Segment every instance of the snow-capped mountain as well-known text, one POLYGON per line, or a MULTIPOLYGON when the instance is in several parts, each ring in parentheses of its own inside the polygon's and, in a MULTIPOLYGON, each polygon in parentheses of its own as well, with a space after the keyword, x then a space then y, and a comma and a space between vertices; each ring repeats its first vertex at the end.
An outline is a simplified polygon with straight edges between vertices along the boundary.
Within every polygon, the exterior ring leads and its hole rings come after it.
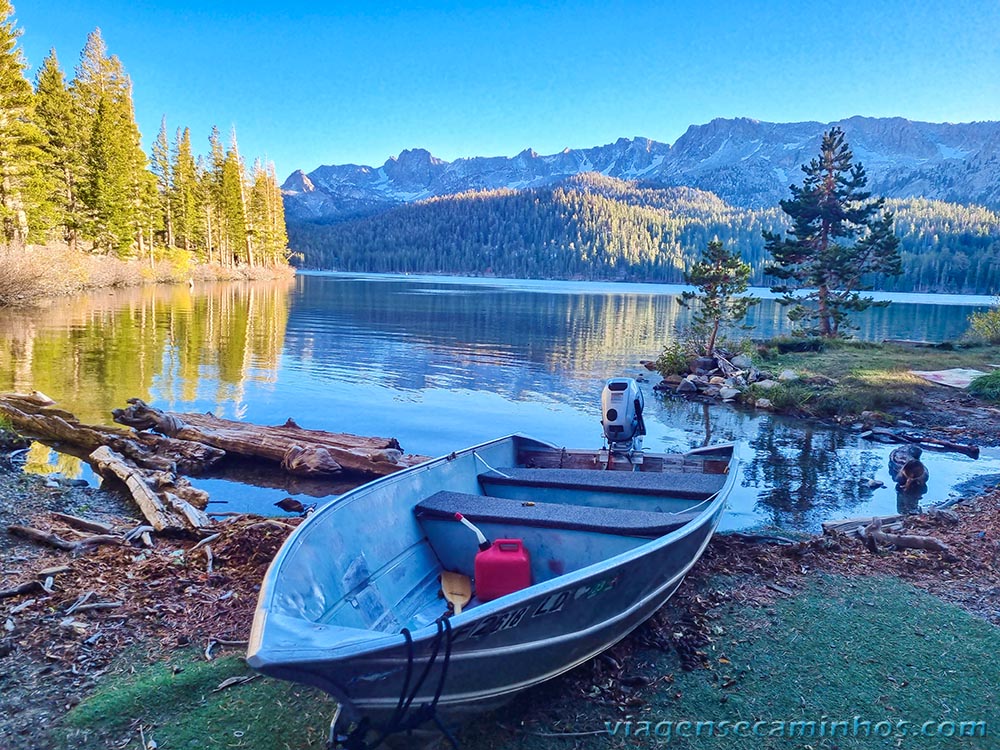
POLYGON ((716 119, 706 124, 691 126, 672 146, 644 138, 620 139, 613 144, 586 149, 568 149, 556 154, 542 156, 529 149, 513 157, 475 157, 446 162, 421 149, 406 150, 379 167, 351 165, 322 166, 307 174, 300 170, 291 174, 283 186, 286 214, 290 220, 327 222, 379 212, 395 205, 464 191, 503 188, 521 189, 548 185, 583 172, 598 172, 624 180, 636 180, 667 186, 687 186, 713 192, 733 205, 747 207, 773 206, 788 195, 788 185, 801 182, 800 166, 817 156, 822 133, 836 124, 844 130, 855 157, 868 170, 872 192, 889 197, 920 197, 1000 207, 1000 122, 941 124, 917 122, 899 118, 853 117, 833 123, 810 122, 782 124, 746 119, 716 119))

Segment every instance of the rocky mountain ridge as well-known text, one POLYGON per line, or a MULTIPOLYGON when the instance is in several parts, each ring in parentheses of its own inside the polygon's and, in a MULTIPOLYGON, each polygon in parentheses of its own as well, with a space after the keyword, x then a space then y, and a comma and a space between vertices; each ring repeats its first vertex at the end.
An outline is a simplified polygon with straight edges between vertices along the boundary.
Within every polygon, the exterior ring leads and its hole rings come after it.
POLYGON ((594 172, 656 186, 687 186, 712 192, 733 206, 751 208, 773 206, 788 195, 788 185, 801 182, 800 166, 817 155, 822 133, 834 125, 843 127, 856 158, 866 167, 874 193, 892 198, 924 197, 958 203, 1000 207, 1000 122, 944 124, 918 122, 900 118, 871 118, 858 116, 835 122, 769 123, 746 118, 716 119, 704 125, 693 125, 672 145, 644 138, 620 139, 611 144, 585 149, 567 149, 553 155, 540 155, 528 149, 513 157, 475 157, 446 162, 421 149, 405 150, 379 167, 356 165, 321 166, 308 174, 296 170, 282 186, 288 220, 326 223, 380 212, 404 203, 474 190, 541 188, 580 173, 594 172))

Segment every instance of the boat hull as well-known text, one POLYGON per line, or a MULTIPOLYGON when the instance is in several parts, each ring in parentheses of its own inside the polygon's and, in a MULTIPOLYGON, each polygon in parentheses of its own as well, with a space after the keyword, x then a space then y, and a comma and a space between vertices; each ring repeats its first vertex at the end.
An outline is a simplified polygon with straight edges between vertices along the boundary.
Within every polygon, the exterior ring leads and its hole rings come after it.
MULTIPOLYGON (((269 654, 259 635, 266 630, 268 613, 259 611, 249 657, 250 663, 267 674, 320 687, 337 698, 347 719, 367 718, 376 726, 386 726, 402 699, 412 699, 412 707, 436 703, 437 717, 447 722, 460 722, 472 714, 500 706, 518 693, 569 670, 617 643, 664 605, 700 557, 723 515, 726 491, 706 501, 698 518, 665 536, 643 542, 631 550, 568 575, 560 576, 449 618, 450 632, 434 626, 417 629, 409 639, 388 634, 364 648, 303 649, 301 653, 269 654), (414 682, 426 670, 426 677, 418 688, 414 682)), ((735 477, 726 479, 727 490, 735 477)))

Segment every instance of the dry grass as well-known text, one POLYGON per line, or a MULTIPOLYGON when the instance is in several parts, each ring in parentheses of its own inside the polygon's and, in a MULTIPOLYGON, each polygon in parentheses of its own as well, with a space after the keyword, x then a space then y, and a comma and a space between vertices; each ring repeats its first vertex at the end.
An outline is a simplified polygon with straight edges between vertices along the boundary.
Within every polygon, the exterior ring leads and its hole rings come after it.
POLYGON ((190 254, 182 250, 157 250, 155 264, 147 260, 125 260, 112 256, 73 251, 65 245, 50 245, 17 249, 0 247, 0 307, 30 305, 42 298, 72 295, 91 289, 136 286, 149 283, 186 283, 190 280, 200 281, 261 280, 292 275, 295 271, 290 267, 232 267, 194 262, 190 254))

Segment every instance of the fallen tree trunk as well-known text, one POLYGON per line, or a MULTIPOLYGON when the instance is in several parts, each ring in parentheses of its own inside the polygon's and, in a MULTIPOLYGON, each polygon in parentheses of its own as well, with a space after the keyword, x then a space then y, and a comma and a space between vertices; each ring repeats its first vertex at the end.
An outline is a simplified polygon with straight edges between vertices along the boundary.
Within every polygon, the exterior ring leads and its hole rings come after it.
MULTIPOLYGON (((824 521, 821 525, 823 533, 828 535, 835 534, 856 535, 860 536, 864 531, 866 527, 873 523, 876 519, 870 516, 824 521)), ((904 516, 896 514, 878 517, 881 528, 893 530, 901 530, 904 516)))
POLYGON ((913 432, 875 427, 860 434, 861 438, 882 442, 893 442, 915 444, 931 450, 961 453, 975 459, 979 458, 981 448, 977 446, 962 444, 936 438, 913 432))
POLYGON ((110 534, 114 528, 111 525, 59 512, 51 512, 50 515, 55 519, 61 521, 71 527, 84 531, 93 532, 99 534, 110 534))
POLYGON ((211 525, 211 521, 206 514, 170 490, 165 482, 154 488, 158 481, 165 480, 163 476, 155 475, 151 478, 148 474, 106 446, 102 446, 91 454, 90 461, 101 476, 115 478, 123 482, 142 513, 154 530, 161 532, 174 532, 184 530, 198 530, 211 525))
POLYGON ((107 446, 143 468, 191 474, 198 474, 225 456, 225 451, 205 444, 188 440, 176 440, 170 437, 95 425, 82 424, 70 413, 52 406, 52 400, 37 392, 30 394, 0 394, 0 414, 8 419, 18 432, 37 439, 69 445, 86 455, 102 446, 107 446))
POLYGON ((907 548, 941 552, 945 553, 949 552, 948 546, 938 538, 922 535, 907 535, 887 533, 881 530, 881 521, 877 518, 873 518, 870 524, 863 529, 863 536, 869 547, 873 552, 877 552, 877 544, 892 545, 900 549, 907 548))
POLYGON ((149 406, 139 399, 129 399, 129 408, 113 410, 115 422, 138 429, 152 429, 165 435, 183 440, 190 440, 219 448, 230 454, 273 461, 293 475, 320 476, 346 472, 374 476, 383 476, 422 461, 424 457, 404 455, 394 438, 363 437, 301 428, 291 420, 280 426, 261 426, 219 418, 211 414, 169 413, 149 406))
POLYGON ((68 541, 53 533, 30 527, 18 525, 9 525, 7 529, 8 533, 38 543, 75 553, 88 548, 105 544, 120 545, 123 541, 122 537, 104 534, 92 536, 76 541, 68 541))

